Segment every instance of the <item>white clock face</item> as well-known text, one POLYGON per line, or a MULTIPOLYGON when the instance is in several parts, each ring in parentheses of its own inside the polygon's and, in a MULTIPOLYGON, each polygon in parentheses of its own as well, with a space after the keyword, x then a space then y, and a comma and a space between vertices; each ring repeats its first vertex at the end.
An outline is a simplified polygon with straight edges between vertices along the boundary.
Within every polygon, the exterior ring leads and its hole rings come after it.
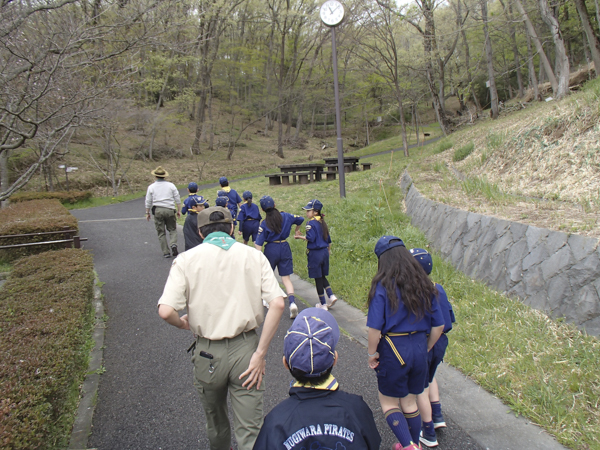
POLYGON ((339 1, 335 0, 327 0, 322 6, 320 10, 320 15, 321 19, 325 25, 330 26, 335 26, 339 24, 342 20, 344 16, 344 10, 343 6, 339 1))

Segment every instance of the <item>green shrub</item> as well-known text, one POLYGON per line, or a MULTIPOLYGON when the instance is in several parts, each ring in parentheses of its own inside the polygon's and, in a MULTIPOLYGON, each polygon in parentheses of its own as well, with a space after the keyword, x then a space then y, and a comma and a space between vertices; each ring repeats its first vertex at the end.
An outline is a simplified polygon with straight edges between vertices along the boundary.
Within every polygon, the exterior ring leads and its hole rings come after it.
POLYGON ((443 139, 445 140, 442 140, 434 147, 433 152, 434 154, 438 154, 443 152, 444 151, 453 147, 453 143, 447 139, 443 139))
POLYGON ((88 191, 70 191, 66 192, 21 192, 14 194, 10 197, 10 203, 16 203, 34 200, 40 200, 57 199, 64 204, 73 204, 80 201, 88 200, 92 197, 92 193, 88 191))
MULTIPOLYGON (((50 200, 34 200, 13 205, 0 210, 0 236, 26 234, 44 232, 62 231, 66 229, 78 230, 77 219, 56 199, 50 200)), ((10 261, 23 256, 47 251, 53 249, 64 248, 64 244, 56 244, 56 246, 36 246, 13 249, 0 250, 0 261, 10 261)), ((0 239, 0 245, 7 245, 65 239, 63 234, 41 236, 33 236, 5 239, 0 239)))
POLYGON ((455 150, 453 157, 453 161, 457 162, 463 160, 473 152, 474 148, 474 144, 475 143, 471 142, 470 143, 466 145, 455 150))
POLYGON ((93 316, 92 306, 94 275, 92 257, 88 252, 77 249, 64 249, 23 258, 16 262, 9 278, 2 289, 0 299, 0 352, 2 359, 0 366, 0 447, 4 449, 43 449, 66 448, 79 396, 79 387, 86 373, 93 316))

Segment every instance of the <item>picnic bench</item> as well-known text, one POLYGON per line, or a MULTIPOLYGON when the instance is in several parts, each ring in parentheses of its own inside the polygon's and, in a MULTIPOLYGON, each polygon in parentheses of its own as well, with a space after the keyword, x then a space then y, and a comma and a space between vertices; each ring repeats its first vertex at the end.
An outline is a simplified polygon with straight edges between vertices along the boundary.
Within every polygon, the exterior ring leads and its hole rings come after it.
MULTIPOLYGON (((344 156, 344 160, 345 172, 349 172, 358 171, 358 162, 361 157, 349 156, 344 156), (346 164, 350 164, 350 170, 346 169, 346 164)), ((336 165, 337 167, 338 161, 338 157, 329 157, 327 158, 323 158, 326 166, 332 165, 336 165)))
POLYGON ((361 162, 360 164, 362 165, 363 171, 366 170, 370 170, 373 163, 368 162, 364 163, 361 162))
POLYGON ((321 181, 323 172, 324 164, 320 163, 307 163, 305 164, 291 164, 279 165, 278 168, 282 171, 279 173, 269 174, 264 176, 269 178, 269 185, 289 185, 292 183, 307 184, 313 181, 321 181))

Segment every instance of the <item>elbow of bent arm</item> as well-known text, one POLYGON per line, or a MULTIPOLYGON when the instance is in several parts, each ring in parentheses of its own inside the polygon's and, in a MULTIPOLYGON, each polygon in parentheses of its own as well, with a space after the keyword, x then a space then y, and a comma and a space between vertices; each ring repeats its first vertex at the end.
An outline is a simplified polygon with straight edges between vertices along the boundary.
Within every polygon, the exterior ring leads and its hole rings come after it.
POLYGON ((167 320, 175 310, 170 306, 162 304, 158 306, 158 313, 160 317, 164 320, 167 320))

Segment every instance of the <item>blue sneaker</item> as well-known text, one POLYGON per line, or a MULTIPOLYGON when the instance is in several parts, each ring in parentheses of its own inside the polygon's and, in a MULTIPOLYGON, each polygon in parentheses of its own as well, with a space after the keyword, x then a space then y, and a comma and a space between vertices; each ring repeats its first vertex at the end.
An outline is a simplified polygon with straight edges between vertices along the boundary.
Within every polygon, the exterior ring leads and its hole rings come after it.
POLYGON ((442 428, 446 428, 446 423, 442 414, 438 414, 440 415, 432 415, 432 420, 434 424, 434 429, 442 428))
POLYGON ((427 447, 435 447, 439 445, 437 439, 437 435, 436 437, 435 429, 431 435, 427 433, 427 430, 423 429, 422 428, 420 435, 420 442, 424 444, 427 447))

